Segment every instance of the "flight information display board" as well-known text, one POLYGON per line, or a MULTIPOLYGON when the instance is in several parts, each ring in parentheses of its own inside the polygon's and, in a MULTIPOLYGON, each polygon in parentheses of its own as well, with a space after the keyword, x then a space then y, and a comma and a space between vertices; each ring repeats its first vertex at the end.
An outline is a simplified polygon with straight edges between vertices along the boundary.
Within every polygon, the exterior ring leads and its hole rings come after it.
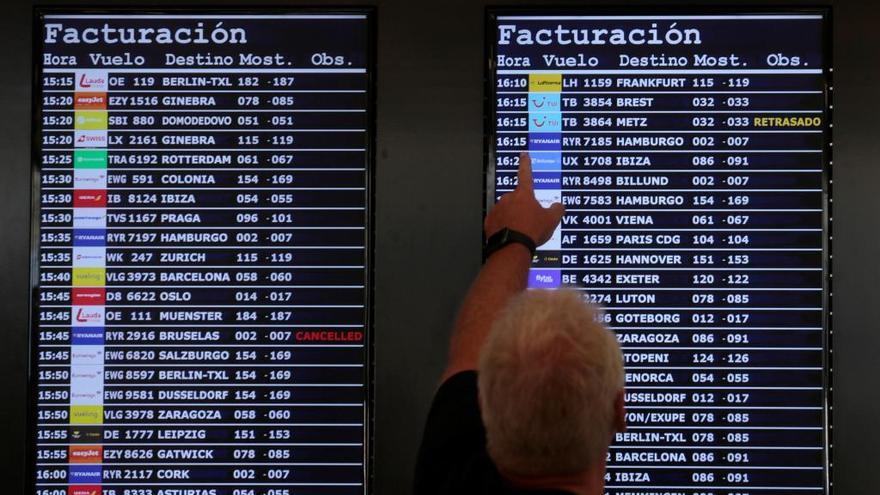
POLYGON ((34 228, 32 270, 31 492, 44 495, 226 495, 353 494, 365 492, 370 448, 369 336, 372 103, 372 30, 368 11, 123 13, 119 12, 67 13, 42 11, 35 29, 34 228))
POLYGON ((604 307, 603 320, 616 332, 624 350, 628 431, 617 434, 607 461, 606 494, 752 494, 829 493, 830 313, 830 65, 825 11, 710 15, 572 15, 568 12, 496 11, 489 18, 489 48, 486 189, 488 206, 516 186, 519 152, 531 153, 535 192, 541 203, 561 202, 568 210, 552 239, 538 250, 529 278, 529 288, 578 287, 587 299, 604 307))

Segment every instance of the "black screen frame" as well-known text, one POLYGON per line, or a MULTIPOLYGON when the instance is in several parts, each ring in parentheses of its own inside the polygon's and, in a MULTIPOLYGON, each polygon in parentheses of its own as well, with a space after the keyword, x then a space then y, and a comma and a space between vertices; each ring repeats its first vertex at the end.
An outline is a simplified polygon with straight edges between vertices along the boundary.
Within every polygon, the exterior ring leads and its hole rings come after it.
MULTIPOLYGON (((496 46, 495 41, 495 25, 498 17, 508 15, 597 15, 737 15, 810 14, 822 16, 822 50, 825 105, 823 115, 824 121, 823 130, 827 138, 823 144, 822 202, 823 254, 823 309, 822 314, 823 330, 823 391, 824 401, 822 414, 824 451, 823 461, 824 495, 831 495, 833 491, 833 314, 832 307, 833 283, 833 221, 832 174, 833 166, 833 8, 828 5, 800 6, 776 5, 720 5, 706 6, 698 5, 684 6, 677 4, 663 7, 651 6, 626 6, 586 5, 575 7, 568 5, 550 4, 546 6, 514 6, 492 5, 484 9, 484 29, 483 168, 482 172, 483 186, 483 219, 494 204, 494 165, 495 119, 494 115, 495 87, 494 83, 496 46)), ((486 261, 486 233, 482 232, 482 262, 486 261)))
POLYGON ((365 183, 364 244, 365 248, 364 331, 364 394, 365 407, 363 449, 363 494, 372 494, 374 482, 375 432, 375 315, 372 307, 375 296, 375 215, 377 91, 376 77, 377 61, 377 8, 373 6, 292 6, 205 7, 196 5, 174 7, 132 6, 114 6, 36 5, 32 7, 31 99, 30 148, 31 168, 29 261, 28 321, 27 398, 26 404, 25 475, 26 494, 36 493, 37 453, 36 437, 38 422, 36 417, 38 400, 37 341, 34 337, 39 322, 37 300, 39 286, 41 139, 42 90, 41 85, 43 43, 42 38, 44 16, 55 14, 107 14, 130 15, 197 14, 229 15, 318 14, 356 14, 366 16, 366 88, 367 134, 364 157, 365 183))

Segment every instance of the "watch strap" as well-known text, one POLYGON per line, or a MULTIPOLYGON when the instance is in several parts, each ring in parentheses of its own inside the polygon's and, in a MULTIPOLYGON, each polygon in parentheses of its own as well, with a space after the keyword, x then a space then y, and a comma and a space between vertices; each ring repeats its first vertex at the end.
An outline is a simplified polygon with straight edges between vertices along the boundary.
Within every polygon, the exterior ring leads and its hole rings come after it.
POLYGON ((533 257, 538 247, 532 238, 525 234, 515 230, 507 228, 504 228, 492 235, 487 239, 484 252, 486 259, 495 252, 508 245, 514 243, 522 244, 528 248, 533 257))

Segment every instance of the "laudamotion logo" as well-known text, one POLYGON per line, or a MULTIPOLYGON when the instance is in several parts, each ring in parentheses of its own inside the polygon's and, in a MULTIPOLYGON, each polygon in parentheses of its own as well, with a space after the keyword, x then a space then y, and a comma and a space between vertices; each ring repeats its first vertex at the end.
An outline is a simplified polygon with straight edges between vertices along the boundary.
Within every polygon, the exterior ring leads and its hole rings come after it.
POLYGON ((99 445, 73 445, 69 447, 68 456, 69 463, 76 464, 94 464, 101 463, 103 459, 103 446, 99 445))
POLYGON ((108 72, 103 70, 82 70, 78 71, 75 71, 75 92, 106 92, 109 86, 108 79, 108 72))

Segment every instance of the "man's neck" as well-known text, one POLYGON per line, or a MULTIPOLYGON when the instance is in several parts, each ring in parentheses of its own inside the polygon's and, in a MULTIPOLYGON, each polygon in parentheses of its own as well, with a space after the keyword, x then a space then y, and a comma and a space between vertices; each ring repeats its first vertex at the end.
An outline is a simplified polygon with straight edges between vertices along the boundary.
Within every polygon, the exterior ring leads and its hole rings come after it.
POLYGON ((595 466, 581 473, 571 475, 534 477, 530 476, 521 476, 500 471, 501 476, 510 486, 520 489, 550 491, 563 491, 578 495, 602 495, 604 491, 604 482, 605 466, 603 461, 602 466, 595 466))

